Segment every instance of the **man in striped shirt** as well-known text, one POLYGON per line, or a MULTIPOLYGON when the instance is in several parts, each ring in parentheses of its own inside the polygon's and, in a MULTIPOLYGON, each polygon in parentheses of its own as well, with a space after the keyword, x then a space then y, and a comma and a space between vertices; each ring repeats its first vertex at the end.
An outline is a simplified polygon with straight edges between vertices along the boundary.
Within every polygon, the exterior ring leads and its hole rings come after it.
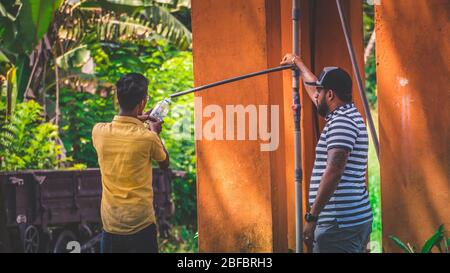
POLYGON ((327 122, 322 132, 316 148, 316 156, 311 179, 309 197, 310 210, 305 216, 305 221, 303 233, 305 243, 317 253, 336 252, 363 252, 370 236, 372 223, 372 213, 365 182, 368 148, 368 134, 362 117, 352 102, 352 81, 347 72, 337 67, 325 67, 318 78, 305 66, 300 57, 288 53, 283 59, 282 64, 294 64, 300 69, 307 93, 317 107, 318 112, 327 122))

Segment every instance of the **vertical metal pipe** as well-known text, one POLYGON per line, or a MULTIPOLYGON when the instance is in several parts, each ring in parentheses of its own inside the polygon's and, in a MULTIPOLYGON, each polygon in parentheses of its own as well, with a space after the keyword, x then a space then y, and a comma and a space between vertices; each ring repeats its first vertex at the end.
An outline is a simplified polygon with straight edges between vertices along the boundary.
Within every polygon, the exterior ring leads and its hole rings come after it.
POLYGON ((347 45, 349 54, 350 56, 354 74, 357 80, 358 88, 361 99, 363 102, 364 109, 368 122, 371 133, 372 138, 377 156, 379 161, 379 144, 377 135, 371 114, 367 98, 365 93, 365 89, 363 84, 362 79, 356 59, 354 49, 350 37, 346 21, 343 12, 341 2, 340 0, 336 0, 336 2, 339 14, 342 27, 347 45))
MULTIPOLYGON (((302 229, 302 173, 301 150, 301 134, 300 129, 301 109, 299 91, 299 71, 295 66, 292 70, 292 86, 294 121, 294 144, 295 160, 294 164, 295 168, 295 186, 296 208, 296 252, 299 253, 303 252, 302 229)), ((299 25, 300 9, 299 0, 292 0, 292 19, 293 53, 299 56, 299 25)))

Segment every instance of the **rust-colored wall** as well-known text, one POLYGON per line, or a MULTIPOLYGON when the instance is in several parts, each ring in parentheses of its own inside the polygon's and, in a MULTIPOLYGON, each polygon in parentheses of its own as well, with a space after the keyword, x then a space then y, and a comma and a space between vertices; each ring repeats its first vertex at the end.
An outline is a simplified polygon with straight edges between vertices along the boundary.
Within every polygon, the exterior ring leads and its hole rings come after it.
MULTIPOLYGON (((197 179, 199 246, 201 252, 284 252, 295 249, 295 218, 293 129, 291 75, 290 70, 237 82, 203 91, 195 96, 202 96, 202 108, 196 107, 196 124, 200 123, 198 114, 209 104, 218 104, 225 110, 225 105, 250 104, 280 105, 280 147, 274 152, 260 152, 259 141, 196 140, 197 162, 197 179)), ((291 0, 192 0, 194 76, 196 86, 278 65, 284 53, 292 52, 291 0)), ((325 66, 341 66, 350 73, 352 72, 334 1, 319 0, 314 10, 311 1, 301 0, 301 53, 307 62, 315 61, 315 71, 319 72, 325 66), (310 30, 310 22, 314 17, 316 30, 310 30), (311 45, 317 48, 312 59, 311 45), (315 37, 312 44, 310 37, 315 37)), ((304 205, 313 163, 316 140, 313 118, 317 113, 302 89, 302 142, 304 205)), ((359 60, 362 65, 362 9, 360 1, 344 1, 349 18, 355 48, 359 60)), ((354 95, 357 106, 361 106, 355 83, 354 95)), ((203 117, 203 123, 210 119, 203 117)))
POLYGON ((450 230, 450 183, 449 179, 450 169, 450 140, 449 129, 450 117, 448 104, 450 100, 448 84, 450 62, 449 21, 450 3, 446 0, 399 0, 395 1, 381 1, 381 5, 376 7, 377 72, 379 120, 380 132, 383 244, 385 252, 400 252, 387 237, 394 234, 404 241, 411 243, 420 249, 427 238, 431 236, 440 224, 445 224, 446 230, 450 230))
MULTIPOLYGON (((286 227, 278 218, 284 213, 283 207, 276 193, 284 193, 284 174, 276 170, 276 165, 283 165, 283 150, 279 149, 275 152, 260 152, 260 141, 250 141, 200 140, 196 142, 197 160, 197 184, 198 206, 199 244, 200 252, 270 252, 274 250, 273 243, 286 227), (279 232, 273 237, 273 227, 279 226, 279 232)), ((244 1, 226 0, 215 1, 209 0, 193 0, 192 7, 194 73, 195 85, 200 85, 266 68, 273 65, 276 58, 272 54, 277 48, 278 39, 269 36, 277 34, 276 25, 267 25, 269 15, 266 11, 266 0, 248 0, 244 1)), ((254 78, 210 89, 198 94, 203 99, 203 108, 209 104, 216 104, 225 109, 225 105, 267 105, 280 99, 282 92, 269 93, 269 86, 275 89, 280 83, 280 75, 273 75, 254 78)), ((196 108, 197 113, 203 109, 196 108)))

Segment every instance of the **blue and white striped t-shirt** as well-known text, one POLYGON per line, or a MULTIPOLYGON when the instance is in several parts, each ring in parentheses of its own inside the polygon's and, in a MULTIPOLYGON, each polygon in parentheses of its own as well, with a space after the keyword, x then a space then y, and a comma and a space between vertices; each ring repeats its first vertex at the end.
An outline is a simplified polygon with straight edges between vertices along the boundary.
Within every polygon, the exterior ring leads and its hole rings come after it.
POLYGON ((350 152, 344 172, 333 195, 322 211, 319 215, 318 224, 331 224, 337 222, 339 228, 359 225, 372 220, 372 212, 368 197, 368 193, 365 182, 365 178, 368 152, 368 136, 365 124, 360 114, 355 107, 353 103, 348 103, 337 108, 326 116, 327 124, 322 132, 316 148, 316 156, 310 185, 309 198, 309 204, 312 205, 316 197, 321 178, 324 173, 327 163, 327 150, 334 148, 343 148, 349 150, 350 152))

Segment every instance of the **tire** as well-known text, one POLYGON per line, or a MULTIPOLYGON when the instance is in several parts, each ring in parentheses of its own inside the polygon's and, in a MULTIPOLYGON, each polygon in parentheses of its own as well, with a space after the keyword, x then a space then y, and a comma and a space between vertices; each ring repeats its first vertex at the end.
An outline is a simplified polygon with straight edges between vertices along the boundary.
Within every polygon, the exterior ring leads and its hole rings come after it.
POLYGON ((69 247, 69 242, 74 241, 79 244, 76 236, 75 233, 70 230, 66 229, 67 230, 64 230, 58 235, 53 247, 53 253, 69 253, 75 251, 77 250, 69 247))

